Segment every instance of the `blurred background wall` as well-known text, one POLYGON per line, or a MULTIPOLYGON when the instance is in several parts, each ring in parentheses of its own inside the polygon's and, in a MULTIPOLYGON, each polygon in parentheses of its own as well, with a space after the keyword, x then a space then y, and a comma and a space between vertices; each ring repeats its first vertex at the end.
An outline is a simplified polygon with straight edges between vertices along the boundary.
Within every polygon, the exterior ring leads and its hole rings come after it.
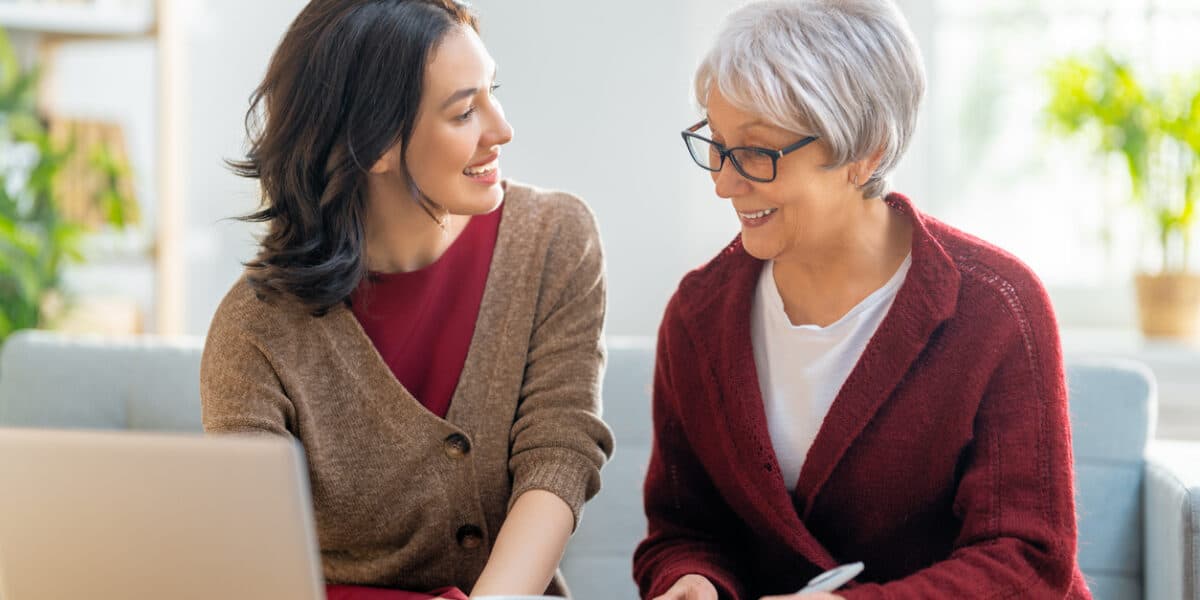
MULTIPOLYGON (((1004 1, 900 0, 924 52, 931 84, 916 139, 893 181, 923 209, 1011 250, 1031 265, 1048 284, 1066 328, 1132 331, 1135 326, 1131 274, 1156 259, 1139 217, 1122 204, 1126 184, 1093 155, 1046 133, 1043 111, 1048 95, 1044 72, 1053 59, 1101 45, 1131 58, 1155 75, 1194 70, 1200 63, 1189 33, 1200 26, 1200 2, 1193 0, 1004 1)), ((500 97, 517 132, 502 159, 506 175, 525 182, 571 191, 586 199, 598 216, 608 255, 610 291, 609 334, 653 335, 666 300, 681 276, 717 252, 738 228, 727 203, 715 197, 707 176, 688 161, 677 132, 699 118, 690 94, 691 74, 726 12, 742 3, 737 0, 476 0, 485 40, 499 65, 500 97)), ((107 242, 112 260, 95 260, 68 270, 67 286, 86 294, 127 297, 142 311, 145 332, 203 334, 219 301, 254 250, 254 228, 229 219, 253 210, 257 202, 256 185, 233 176, 222 162, 244 151, 243 112, 277 42, 303 0, 158 0, 153 29, 143 36, 66 37, 54 43, 53 67, 45 70, 41 102, 62 113, 108 119, 124 129, 142 215, 140 232, 107 242), (167 192, 176 214, 159 215, 167 192), (165 264, 174 294, 161 291, 165 264), (174 219, 163 242, 164 220, 174 219)), ((46 52, 44 35, 15 29, 11 34, 30 62, 46 52)), ((91 0, 134 3, 146 0, 91 0)))

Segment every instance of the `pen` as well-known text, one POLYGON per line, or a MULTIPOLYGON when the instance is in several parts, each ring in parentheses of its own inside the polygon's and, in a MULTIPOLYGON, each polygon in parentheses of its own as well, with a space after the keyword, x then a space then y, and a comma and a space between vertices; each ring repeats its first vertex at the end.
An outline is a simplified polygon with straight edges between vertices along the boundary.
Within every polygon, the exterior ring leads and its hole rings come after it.
POLYGON ((824 572, 810 580, 804 588, 796 593, 823 592, 834 591, 853 579, 864 570, 864 565, 861 561, 840 566, 824 572))

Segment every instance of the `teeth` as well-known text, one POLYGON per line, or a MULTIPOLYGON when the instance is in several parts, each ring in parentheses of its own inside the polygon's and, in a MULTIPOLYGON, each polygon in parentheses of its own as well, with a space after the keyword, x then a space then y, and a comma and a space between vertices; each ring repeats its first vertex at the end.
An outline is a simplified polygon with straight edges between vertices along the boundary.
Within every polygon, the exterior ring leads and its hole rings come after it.
POLYGON ((779 209, 773 208, 754 212, 739 212, 738 214, 744 218, 749 219, 758 219, 764 217, 773 213, 779 209))
POLYGON ((481 166, 464 169, 463 173, 469 176, 477 176, 489 173, 497 169, 498 167, 498 160, 493 160, 493 161, 481 166))

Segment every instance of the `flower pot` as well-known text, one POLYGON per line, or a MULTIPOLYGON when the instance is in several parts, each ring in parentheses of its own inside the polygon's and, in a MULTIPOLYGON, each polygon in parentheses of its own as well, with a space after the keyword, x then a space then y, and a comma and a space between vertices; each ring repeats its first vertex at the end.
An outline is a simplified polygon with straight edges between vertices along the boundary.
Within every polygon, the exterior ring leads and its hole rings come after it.
POLYGON ((1136 276, 1136 287, 1141 330, 1146 337, 1186 339, 1195 339, 1200 331, 1200 275, 1188 273, 1165 273, 1152 275, 1141 273, 1136 276))

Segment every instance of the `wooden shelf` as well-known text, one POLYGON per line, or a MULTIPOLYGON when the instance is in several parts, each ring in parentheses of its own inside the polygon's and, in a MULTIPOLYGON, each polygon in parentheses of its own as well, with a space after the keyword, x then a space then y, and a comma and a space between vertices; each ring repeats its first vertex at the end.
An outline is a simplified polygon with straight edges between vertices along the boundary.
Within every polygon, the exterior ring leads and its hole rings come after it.
POLYGON ((152 30, 154 23, 153 9, 148 1, 141 7, 118 7, 66 4, 15 2, 9 0, 0 0, 0 27, 9 29, 72 35, 120 36, 146 34, 152 30))

